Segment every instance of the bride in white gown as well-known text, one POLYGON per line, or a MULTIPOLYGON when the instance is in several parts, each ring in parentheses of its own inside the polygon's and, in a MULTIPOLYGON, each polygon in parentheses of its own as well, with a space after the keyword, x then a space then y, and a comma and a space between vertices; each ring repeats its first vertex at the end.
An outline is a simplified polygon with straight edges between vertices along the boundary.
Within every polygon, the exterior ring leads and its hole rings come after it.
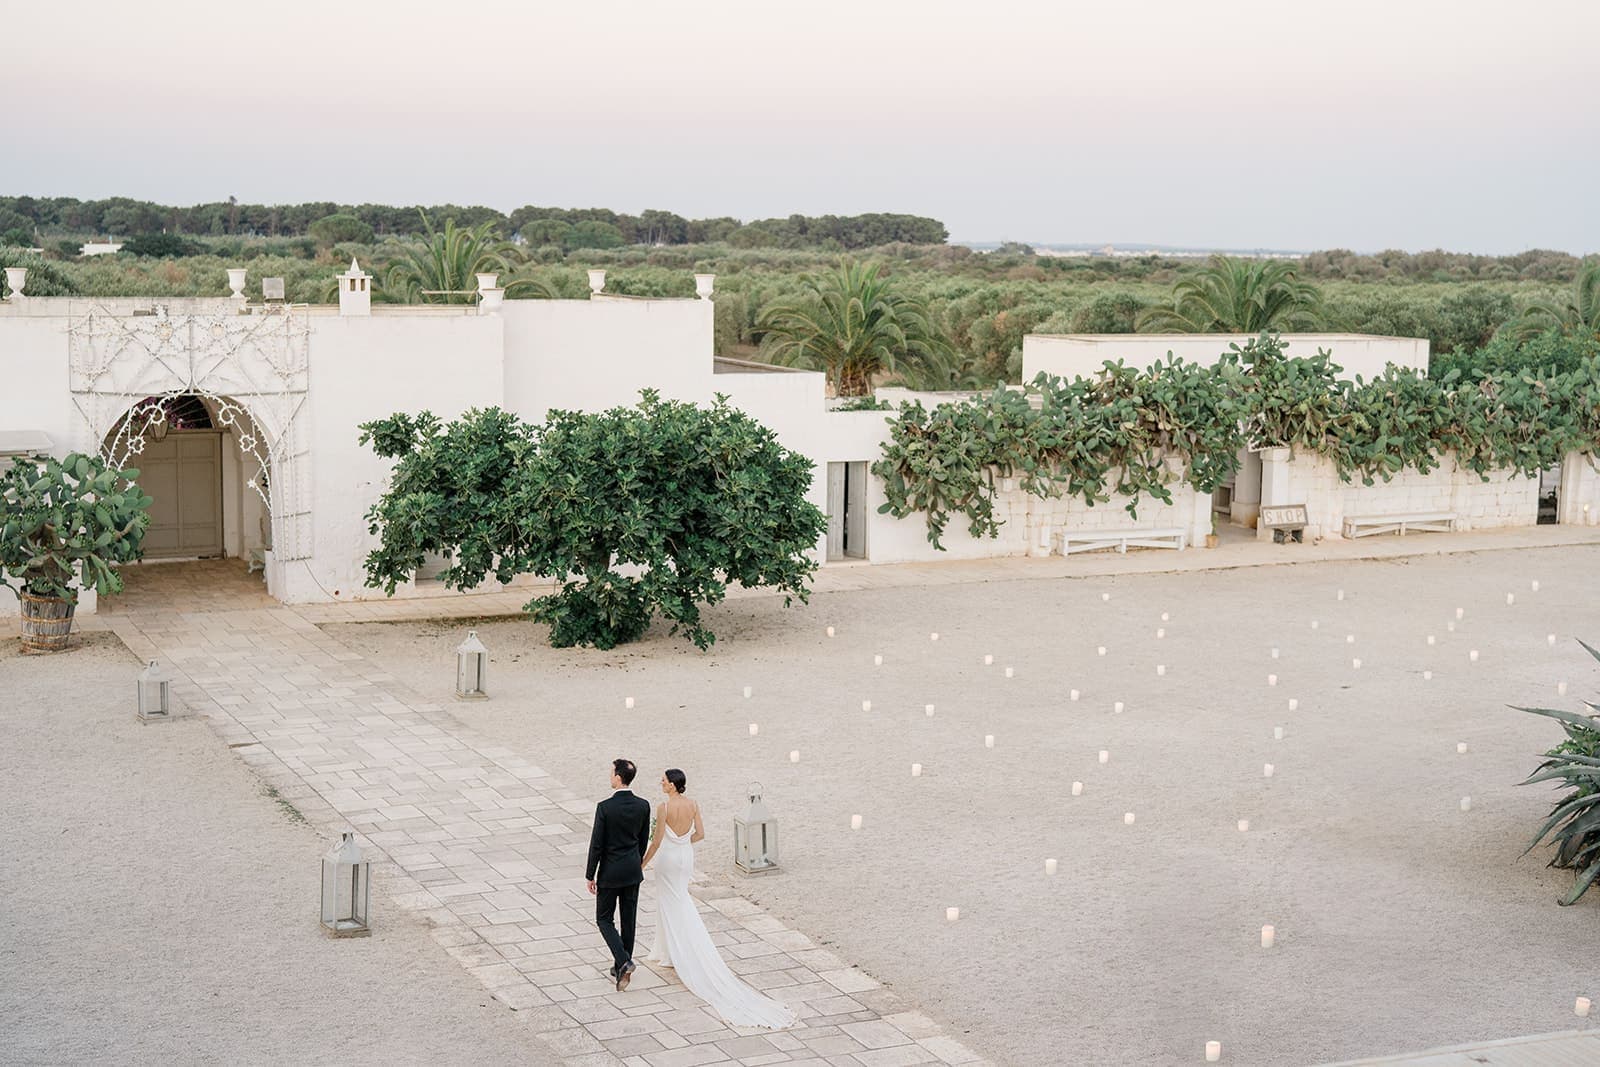
POLYGON ((773 1028, 792 1027, 796 1017, 790 1008, 757 992, 732 973, 717 950, 688 890, 694 868, 694 843, 704 838, 704 828, 698 804, 683 795, 687 779, 681 770, 668 769, 660 782, 666 798, 658 807, 653 838, 642 863, 647 870, 655 862, 657 907, 655 946, 649 962, 674 969, 683 985, 731 1025, 773 1028))

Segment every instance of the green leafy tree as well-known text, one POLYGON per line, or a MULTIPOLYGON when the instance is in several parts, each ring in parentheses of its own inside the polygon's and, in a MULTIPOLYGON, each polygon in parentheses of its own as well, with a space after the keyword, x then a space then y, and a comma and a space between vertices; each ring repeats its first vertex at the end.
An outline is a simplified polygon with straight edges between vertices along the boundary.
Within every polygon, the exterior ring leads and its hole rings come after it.
POLYGON ((1508 327, 1517 338, 1526 338, 1553 329, 1565 334, 1600 340, 1600 261, 1589 261, 1579 269, 1571 290, 1564 298, 1533 303, 1508 327))
POLYGON ((0 574, 17 588, 37 596, 63 598, 75 604, 78 594, 74 579, 84 588, 95 588, 101 596, 120 592, 124 585, 116 566, 140 558, 151 500, 135 482, 138 470, 113 471, 96 457, 73 453, 62 460, 16 458, 0 478, 0 574))
POLYGON ((550 624, 552 645, 610 647, 640 638, 657 613, 704 650, 716 639, 702 619, 701 606, 720 603, 732 581, 747 587, 771 586, 804 600, 826 518, 806 498, 813 477, 810 460, 781 446, 772 432, 718 398, 710 407, 665 400, 647 389, 639 406, 594 413, 551 411, 543 425, 533 426, 500 409, 476 410, 445 426, 427 412, 415 417, 399 414, 363 425, 361 441, 397 463, 390 488, 368 514, 370 530, 382 540, 366 561, 368 583, 390 592, 417 571, 428 553, 447 554, 453 563, 438 577, 454 589, 475 587, 490 575, 504 583, 525 572, 560 581, 560 590, 526 605, 534 620, 550 624))
POLYGON ((197 255, 204 251, 204 247, 195 241, 175 233, 147 233, 130 237, 122 243, 121 253, 128 255, 153 258, 179 258, 197 255))
POLYGON ((310 223, 306 233, 322 248, 331 248, 337 244, 345 243, 368 244, 374 239, 374 228, 355 215, 335 213, 310 223))
POLYGON ((890 279, 880 276, 878 265, 845 260, 834 271, 805 275, 798 298, 775 304, 764 310, 758 326, 766 332, 762 344, 765 355, 777 364, 824 370, 838 396, 869 395, 878 376, 907 368, 923 374, 934 374, 951 362, 951 344, 932 319, 925 304, 898 291, 890 279))
POLYGON ((1299 280, 1297 265, 1288 261, 1213 256, 1205 267, 1173 284, 1171 306, 1151 308, 1138 317, 1141 331, 1205 333, 1214 332, 1255 332, 1315 327, 1320 324, 1321 293, 1315 285, 1299 280))
POLYGON ((407 245, 401 258, 392 265, 385 276, 383 286, 386 298, 400 302, 469 303, 477 287, 475 275, 479 273, 509 274, 522 259, 520 251, 508 241, 496 235, 494 221, 486 221, 471 229, 458 227, 453 218, 446 219, 443 229, 436 230, 423 214, 424 243, 407 245))

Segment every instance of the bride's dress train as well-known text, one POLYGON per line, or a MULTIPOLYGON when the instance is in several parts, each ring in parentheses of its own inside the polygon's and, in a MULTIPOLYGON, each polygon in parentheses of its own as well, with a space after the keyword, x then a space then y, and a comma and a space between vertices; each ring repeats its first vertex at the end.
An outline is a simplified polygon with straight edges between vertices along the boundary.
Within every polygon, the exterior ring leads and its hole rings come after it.
POLYGON ((689 892, 695 854, 688 835, 677 835, 670 826, 663 826, 664 836, 654 861, 656 872, 656 938, 650 962, 674 968, 683 985, 706 1003, 730 1025, 783 1028, 794 1025, 796 1017, 790 1008, 755 991, 732 973, 717 950, 689 892))

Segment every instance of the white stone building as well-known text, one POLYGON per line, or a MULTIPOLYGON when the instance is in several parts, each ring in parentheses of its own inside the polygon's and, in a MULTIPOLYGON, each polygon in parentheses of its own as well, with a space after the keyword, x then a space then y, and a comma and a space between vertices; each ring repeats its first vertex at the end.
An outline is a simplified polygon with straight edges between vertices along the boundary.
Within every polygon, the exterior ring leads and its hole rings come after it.
MULTIPOLYGON (((1063 550, 1063 536, 1134 529, 1175 531, 1183 544, 1198 544, 1212 528, 1213 499, 1178 485, 1169 506, 1146 500, 1135 523, 1117 501, 1094 508, 1069 500, 1042 501, 1003 484, 998 510, 1005 523, 999 539, 970 537, 963 517, 953 517, 941 553, 929 545, 924 518, 879 515, 882 487, 867 471, 888 438, 886 412, 828 410, 822 374, 714 358, 710 275, 698 278, 701 299, 635 299, 604 294, 603 272, 592 272, 590 299, 506 301, 493 276, 481 275, 475 305, 374 306, 368 276, 354 264, 340 278, 338 306, 299 306, 253 301, 243 295, 244 271, 230 271, 231 298, 11 298, 0 309, 0 431, 57 453, 99 452, 115 464, 139 467, 141 484, 154 499, 147 559, 232 556, 260 565, 271 594, 289 603, 382 597, 363 585, 363 561, 373 542, 364 516, 383 488, 390 464, 359 444, 358 424, 399 411, 430 410, 446 420, 474 407, 498 406, 538 422, 550 408, 594 410, 635 403, 645 387, 672 399, 705 403, 719 392, 817 464, 811 498, 830 518, 816 553, 831 564, 1050 554, 1063 550)), ((1061 341, 1099 354, 1114 344, 1136 366, 1145 345, 1153 362, 1180 338, 1028 338, 1024 355, 1026 373, 1082 371, 1061 341)), ((1404 339, 1292 337, 1291 342, 1360 350, 1367 361, 1426 359, 1426 343, 1404 339)), ((1195 358, 1225 349, 1227 338, 1192 339, 1195 358)), ((1574 467, 1572 492, 1595 493, 1598 485, 1574 467)), ((1339 514, 1362 512, 1343 492, 1339 514)), ((16 611, 15 598, 0 597, 0 611, 16 611)), ((1274 491, 1301 492, 1284 477, 1274 491)), ((1262 464, 1253 463, 1257 501, 1262 464)))

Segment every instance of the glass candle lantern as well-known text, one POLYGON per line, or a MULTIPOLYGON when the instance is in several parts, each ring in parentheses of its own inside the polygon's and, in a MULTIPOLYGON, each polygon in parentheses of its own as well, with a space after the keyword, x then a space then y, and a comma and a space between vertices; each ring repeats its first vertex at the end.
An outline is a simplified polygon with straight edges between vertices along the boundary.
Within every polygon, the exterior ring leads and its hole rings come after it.
POLYGON ((467 637, 456 650, 457 662, 456 698, 464 700, 486 699, 486 675, 488 652, 478 637, 475 630, 469 630, 467 637))
POLYGON ((760 783, 751 783, 748 792, 748 803, 746 809, 734 817, 734 858, 736 866, 742 873, 750 874, 765 873, 778 868, 778 842, 777 821, 769 812, 764 803, 760 783))
POLYGON ((322 861, 321 906, 321 922, 326 931, 336 937, 366 936, 370 933, 369 920, 370 888, 370 862, 355 842, 353 832, 342 832, 340 841, 325 854, 322 861))
POLYGON ((137 712, 140 719, 148 721, 162 721, 171 717, 170 680, 155 661, 150 661, 148 665, 140 674, 137 681, 137 712))

